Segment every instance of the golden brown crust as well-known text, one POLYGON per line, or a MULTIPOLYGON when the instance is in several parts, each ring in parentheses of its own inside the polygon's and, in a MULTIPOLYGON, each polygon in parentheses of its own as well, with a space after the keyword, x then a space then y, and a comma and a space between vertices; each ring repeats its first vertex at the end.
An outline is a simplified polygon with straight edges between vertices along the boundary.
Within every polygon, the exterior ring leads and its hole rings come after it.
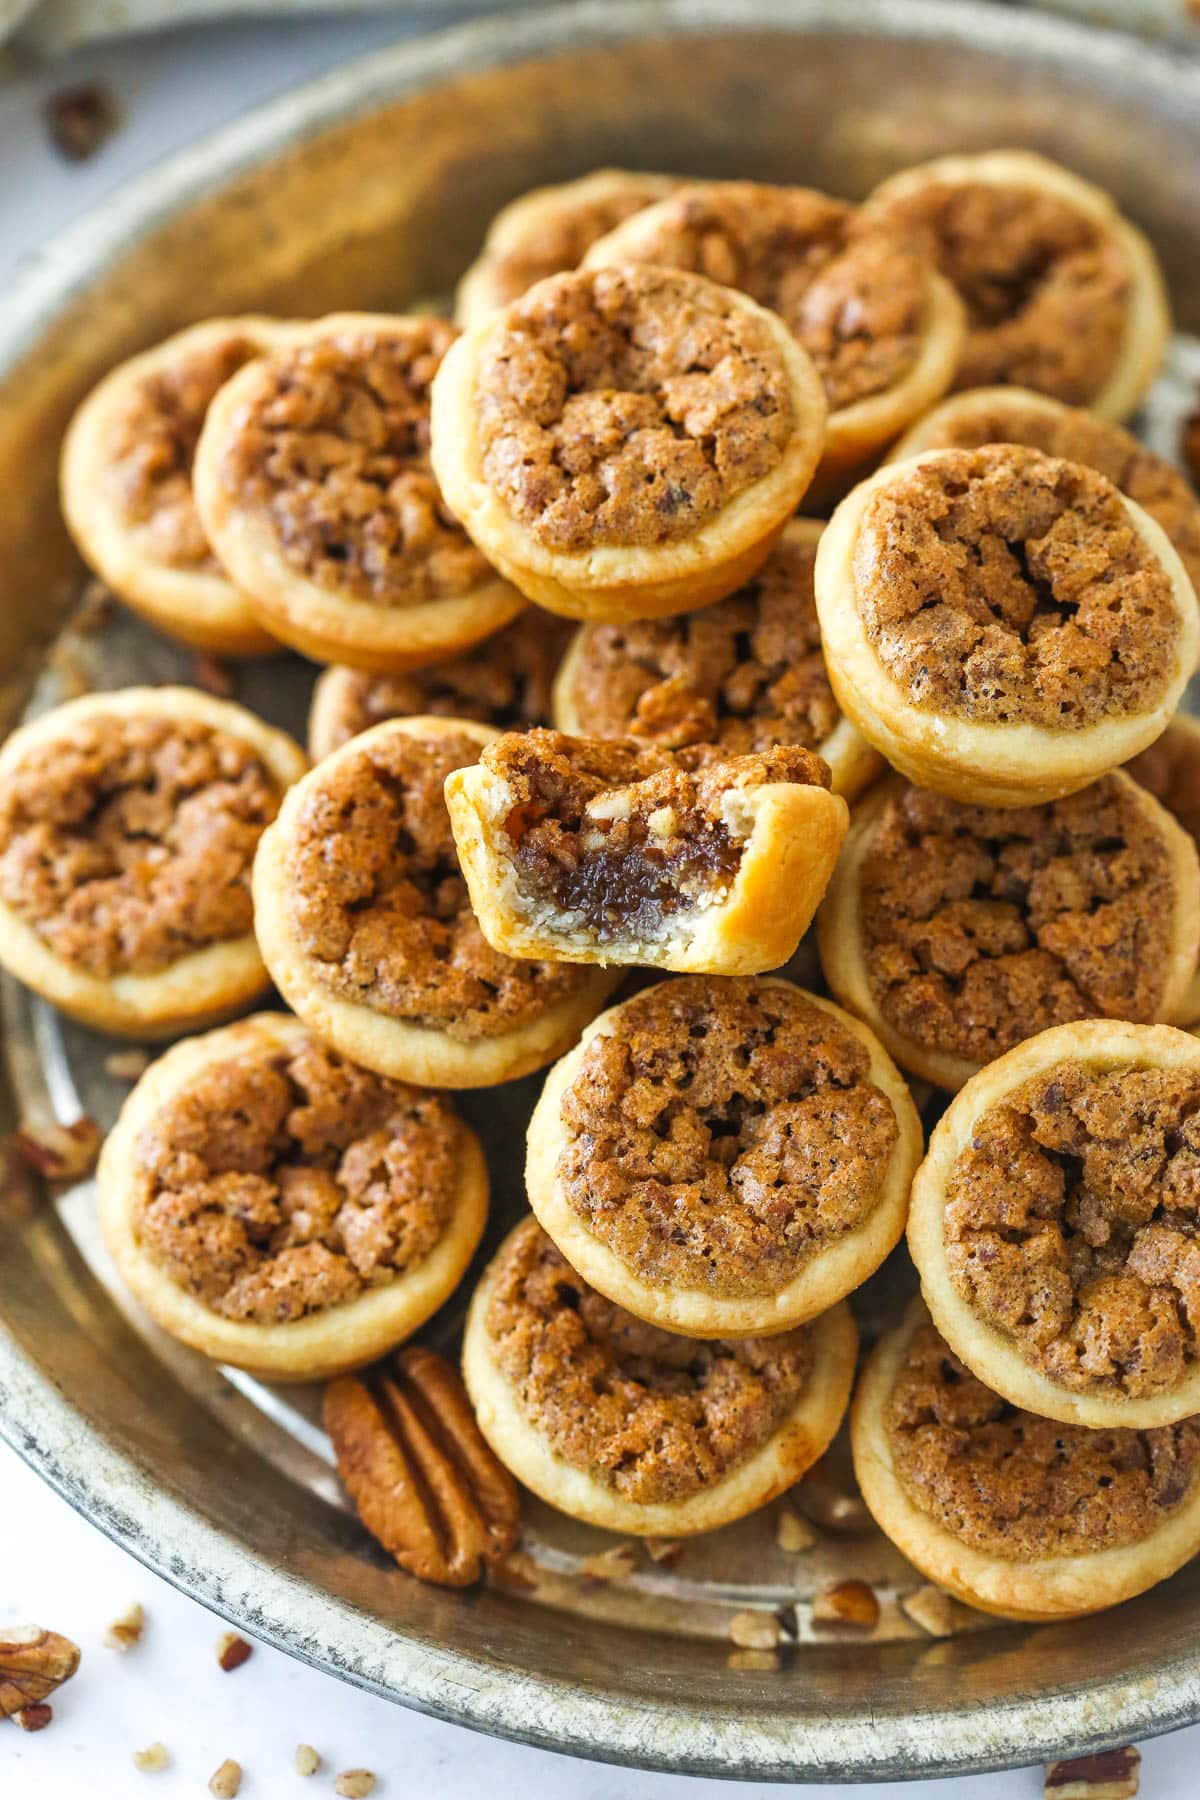
MULTIPOLYGON (((63 821, 57 903, 63 930, 53 934, 17 904, 0 899, 0 961, 20 980, 74 1018, 119 1035, 155 1037, 211 1023, 238 1011, 265 991, 270 982, 248 923, 225 938, 199 930, 203 913, 185 891, 163 896, 178 912, 180 951, 171 954, 171 936, 148 913, 155 891, 155 874, 177 867, 179 883, 192 883, 207 859, 201 836, 188 856, 174 842, 175 828, 168 827, 165 863, 123 879, 87 839, 87 820, 63 821), (103 890, 93 878, 112 872, 114 900, 127 910, 130 930, 108 930, 103 890), (148 961, 126 955, 135 923, 153 954, 148 961), (72 900, 80 900, 93 890, 91 924, 72 900), (95 942, 91 963, 69 946, 95 942)), ((0 751, 0 784, 10 788, 29 759, 36 761, 59 743, 85 739, 94 752, 97 731, 135 721, 159 721, 188 727, 204 753, 205 743, 247 747, 250 768, 275 785, 276 797, 301 777, 307 765, 302 751, 287 737, 238 705, 186 688, 129 688, 88 695, 63 705, 13 734, 0 751)), ((236 816, 237 796, 230 793, 229 844, 221 875, 227 881, 243 853, 250 827, 236 816)), ((48 864, 50 836, 41 825, 7 846, 10 857, 31 854, 39 832, 48 864)), ((214 932, 220 919, 237 916, 227 897, 217 894, 209 911, 214 932)), ((125 812, 154 805, 151 794, 127 795, 125 812)))
POLYGON ((482 549, 531 599, 566 616, 618 619, 678 612, 722 597, 749 578, 765 557, 811 479, 823 439, 825 403, 814 369, 780 321, 742 296, 693 275, 632 267, 550 277, 512 305, 473 328, 452 347, 438 372, 433 391, 433 463, 448 501, 482 549), (712 372, 719 358, 729 359, 729 392, 712 372), (566 326, 577 314, 582 322, 578 355, 566 326), (653 469, 655 504, 647 505, 646 467, 653 469), (720 442, 719 462, 705 447, 720 442))
POLYGON ((594 1287, 638 1317, 673 1331, 700 1336, 776 1333, 815 1317, 863 1281, 886 1256, 902 1233, 909 1187, 923 1139, 907 1085, 871 1032, 833 1004, 777 978, 735 982, 693 978, 652 987, 600 1016, 572 1052, 550 1072, 530 1125, 526 1180, 533 1211, 563 1253, 594 1287), (672 1206, 678 1206, 679 1242, 663 1223, 672 1206), (844 1148, 830 1151, 827 1132, 844 1148))
MULTIPOLYGON (((1020 1437, 1020 1421, 1027 1418, 1032 1439, 1040 1443, 1048 1429, 1042 1419, 1001 1408, 999 1425, 987 1422, 995 1408, 980 1406, 980 1422, 949 1432, 939 1428, 937 1411, 925 1429, 933 1441, 923 1446, 927 1462, 938 1472, 924 1493, 913 1491, 896 1451, 893 1399, 932 1330, 924 1306, 915 1301, 901 1326, 879 1341, 860 1378, 852 1409, 851 1432, 855 1471, 862 1494, 879 1526, 924 1575, 969 1604, 1003 1617, 1034 1620, 1080 1616, 1129 1599, 1173 1573, 1200 1548, 1200 1486, 1192 1478, 1181 1495, 1164 1489, 1165 1507, 1138 1509, 1150 1527, 1119 1541, 1076 1547, 1079 1520, 1054 1520, 1067 1495, 1052 1473, 1055 1457, 1069 1460, 1075 1436, 1085 1462, 1097 1456, 1089 1434, 1073 1424, 1059 1427, 1058 1449, 1047 1443, 1048 1471, 1020 1453, 1003 1465, 999 1479, 970 1483, 964 1531, 951 1507, 936 1505, 937 1479, 953 1493, 969 1473, 968 1458, 979 1453, 987 1467, 1002 1448, 988 1443, 997 1431, 1020 1437), (1046 1512, 1045 1545, 1036 1542, 1036 1519, 1024 1516, 1028 1505, 1046 1512), (1023 1552, 1014 1548, 1013 1537, 1029 1539, 1023 1552)), ((1140 1483, 1138 1437, 1132 1432, 1095 1433, 1120 1456, 1124 1441, 1134 1450, 1128 1465, 1114 1461, 1115 1471, 1132 1465, 1132 1483, 1140 1483)), ((1108 1508, 1103 1491, 1080 1497, 1101 1520, 1108 1508)), ((913 1421, 919 1434, 925 1414, 917 1411, 913 1421)))
POLYGON ((870 1024, 902 1067, 939 1086, 957 1090, 984 1063, 1049 1025, 1097 1014, 1129 1019, 1178 1021, 1185 1015, 1200 941, 1200 876, 1193 843, 1166 811, 1122 771, 1115 771, 1073 796, 1032 809, 978 808, 917 790, 897 776, 877 785, 854 811, 848 840, 817 919, 822 968, 837 999, 870 1024))
MULTIPOLYGON (((554 1421, 556 1437, 579 1461, 558 1451, 545 1426, 525 1409, 537 1399, 521 1394, 523 1357, 543 1333, 549 1353, 566 1354, 571 1376, 560 1392, 568 1406, 576 1389, 574 1376, 598 1356, 605 1361, 613 1352, 585 1344, 583 1332, 552 1303, 532 1309, 515 1293, 501 1294, 509 1267, 527 1246, 544 1241, 535 1221, 528 1220, 511 1232, 484 1275, 472 1301, 464 1343, 464 1375, 484 1438, 523 1484, 569 1515, 606 1528, 642 1535, 682 1536, 710 1529, 762 1506, 792 1483, 822 1454, 836 1431, 848 1398, 857 1339, 848 1309, 839 1305, 805 1329, 810 1366, 800 1392, 767 1437, 724 1470, 696 1486, 694 1469, 688 1474, 691 1491, 670 1493, 671 1482, 648 1481, 649 1490, 669 1497, 638 1499, 616 1487, 612 1471, 589 1465, 588 1448, 596 1455, 587 1417, 576 1411, 554 1421), (506 1360, 517 1377, 517 1386, 497 1358, 492 1325, 515 1326, 522 1319, 527 1336, 512 1341, 506 1360)), ((617 1327, 616 1354, 620 1356, 621 1333, 638 1333, 651 1345, 661 1337, 632 1322, 622 1327, 620 1311, 608 1307, 562 1262, 560 1282, 584 1297, 598 1329, 617 1327)), ((650 1407, 637 1422, 653 1416, 653 1387, 663 1382, 662 1374, 647 1368, 642 1375, 643 1391, 631 1383, 627 1399, 650 1407)), ((725 1346, 697 1348, 696 1364, 719 1374, 725 1346)), ((673 1349, 687 1341, 662 1337, 673 1349)), ((772 1358, 769 1344, 762 1361, 772 1358)), ((653 1445, 642 1446, 654 1458, 653 1445)))
MULTIPOLYGON (((188 1096, 223 1064, 294 1059, 310 1050, 314 1040, 301 1022, 284 1014, 259 1014, 236 1025, 176 1044, 148 1069, 128 1098, 104 1148, 99 1169, 100 1220, 106 1243, 129 1289, 164 1330, 207 1355, 279 1381, 323 1379, 372 1360, 416 1330, 446 1298, 461 1277, 482 1234, 487 1208, 487 1173, 476 1137, 463 1123, 454 1120, 458 1149, 454 1193, 436 1241, 413 1263, 388 1280, 280 1323, 257 1317, 229 1317, 179 1281, 160 1250, 143 1235, 146 1208, 153 1204, 156 1179, 145 1147, 165 1109, 187 1104, 188 1096)), ((227 1158, 236 1165, 236 1120, 227 1158)))

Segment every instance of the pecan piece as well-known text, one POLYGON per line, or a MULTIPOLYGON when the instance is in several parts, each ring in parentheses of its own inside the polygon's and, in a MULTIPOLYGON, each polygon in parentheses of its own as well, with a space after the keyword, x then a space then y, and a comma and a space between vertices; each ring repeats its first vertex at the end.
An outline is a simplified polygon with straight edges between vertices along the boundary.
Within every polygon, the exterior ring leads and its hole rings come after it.
POLYGON ((90 1173, 96 1162, 104 1136, 95 1121, 85 1115, 68 1125, 53 1124, 42 1127, 23 1127, 12 1134, 12 1145, 28 1166, 46 1181, 59 1182, 80 1178, 90 1173))
POLYGON ((78 1646, 60 1634, 34 1626, 6 1630, 0 1637, 0 1717, 11 1717, 26 1709, 36 1708, 78 1669, 81 1654, 78 1646))
POLYGON ((520 1530, 517 1485, 483 1439, 459 1374, 445 1359, 424 1347, 410 1346, 365 1376, 342 1376, 329 1383, 325 1391, 324 1420, 335 1451, 338 1471, 367 1529, 409 1573, 440 1585, 465 1586, 480 1578, 484 1568, 511 1551, 520 1530))
POLYGON ((1185 421, 1182 430, 1180 448, 1190 476, 1194 484, 1200 487, 1200 403, 1185 421))
POLYGON ((872 1588, 863 1581, 850 1579, 828 1587, 813 1597, 810 1613, 813 1623, 827 1625, 844 1625, 867 1629, 877 1626, 880 1614, 879 1602, 872 1588))
POLYGON ((1048 1764, 1045 1772, 1044 1793, 1048 1800, 1132 1800, 1139 1790, 1140 1751, 1132 1745, 1117 1749, 1048 1764))

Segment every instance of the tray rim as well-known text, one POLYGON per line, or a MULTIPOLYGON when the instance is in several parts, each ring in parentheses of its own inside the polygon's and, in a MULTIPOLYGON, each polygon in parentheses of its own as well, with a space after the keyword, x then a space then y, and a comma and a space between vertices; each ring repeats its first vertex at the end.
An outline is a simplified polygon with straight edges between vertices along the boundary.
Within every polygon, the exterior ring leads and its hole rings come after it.
MULTIPOLYGON (((78 1411, 0 1322, 0 1434, 72 1507, 138 1560, 215 1613, 304 1662, 398 1704, 511 1741, 633 1767, 732 1778, 815 1783, 945 1776, 1025 1766, 1053 1755, 1067 1742, 1078 1754, 1168 1732, 1200 1720, 1200 1649, 1165 1654, 1149 1671, 980 1707, 968 1702, 924 1710, 919 1717, 812 1714, 770 1718, 751 1708, 701 1716, 657 1703, 609 1699, 603 1691, 419 1641, 272 1565, 152 1480, 78 1411)), ((177 212, 266 158, 339 123, 455 75, 579 48, 668 33, 853 31, 1003 51, 1011 47, 1017 14, 992 0, 857 0, 850 16, 843 0, 575 0, 482 18, 367 53, 240 116, 118 188, 18 270, 0 307, 0 378, 31 349, 54 314, 67 308, 122 250, 177 212)), ((1124 34, 1021 8, 1021 40, 1047 58, 1103 69, 1136 64, 1146 77, 1190 88, 1200 117, 1200 62, 1124 34)))

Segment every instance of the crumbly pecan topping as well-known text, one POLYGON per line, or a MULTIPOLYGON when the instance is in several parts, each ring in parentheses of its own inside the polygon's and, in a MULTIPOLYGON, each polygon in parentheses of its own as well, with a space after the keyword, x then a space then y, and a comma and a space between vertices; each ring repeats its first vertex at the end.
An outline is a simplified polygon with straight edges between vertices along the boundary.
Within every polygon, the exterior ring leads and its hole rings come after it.
POLYGON ((578 192, 575 184, 568 184, 558 195, 546 195, 544 205, 528 217, 517 234, 506 224, 502 249, 485 242, 482 261, 486 268, 489 298, 498 307, 519 298, 536 282, 548 276, 576 268, 592 245, 630 216, 663 196, 670 181, 663 177, 623 171, 609 171, 602 191, 578 192))

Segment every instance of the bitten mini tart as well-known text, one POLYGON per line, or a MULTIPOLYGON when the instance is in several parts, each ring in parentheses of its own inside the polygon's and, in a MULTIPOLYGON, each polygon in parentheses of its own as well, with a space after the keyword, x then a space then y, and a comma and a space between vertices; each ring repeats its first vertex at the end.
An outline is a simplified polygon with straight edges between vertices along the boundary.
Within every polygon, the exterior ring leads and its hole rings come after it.
POLYGON ((442 791, 447 774, 476 758, 494 732, 473 721, 428 717, 385 721, 326 756, 289 797, 261 847, 254 868, 255 925, 264 960, 282 996, 315 1033, 346 1057, 383 1075, 435 1087, 480 1087, 511 1080, 553 1060, 571 1045, 610 992, 616 977, 557 964, 516 960, 493 950, 479 929, 461 873, 442 791))
POLYGON ((350 1064, 290 1017, 272 1012, 176 1045, 148 1069, 131 1093, 105 1146, 99 1169, 100 1220, 107 1246, 131 1291, 163 1330, 206 1355, 277 1381, 324 1379, 374 1359, 413 1333, 455 1289, 482 1235, 488 1204, 487 1171, 478 1141, 446 1098, 382 1078, 350 1064))
POLYGON ((261 834, 275 817, 286 789, 308 766, 294 741, 237 705, 188 688, 160 687, 93 693, 59 707, 13 734, 0 751, 0 964, 30 988, 76 1019, 109 1032, 151 1038, 213 1022, 249 1004, 270 985, 253 933, 250 869, 261 834))
POLYGON ((818 373, 781 320, 741 294, 689 273, 632 266, 555 275, 469 330, 446 354, 433 386, 433 465, 447 500, 483 553, 529 598, 570 617, 618 620, 658 616, 709 603, 736 589, 758 569, 808 487, 824 443, 826 407, 818 373))
POLYGON ((818 547, 815 585, 827 670, 842 710, 898 770, 923 787, 980 805, 1017 806, 1061 798, 1146 748, 1164 729, 1195 666, 1200 639, 1200 614, 1187 572, 1160 525, 1095 470, 1020 446, 996 443, 976 450, 931 451, 878 471, 840 503, 818 547))
POLYGON ((835 1005, 781 979, 737 980, 692 977, 655 985, 603 1014, 549 1075, 530 1124, 526 1182, 533 1211, 568 1260, 601 1294, 658 1327, 698 1337, 779 1333, 814 1318, 861 1284, 880 1264, 902 1235, 911 1180, 922 1151, 921 1127, 907 1085, 870 1030, 835 1005))
POLYGON ((509 623, 523 608, 522 596, 490 567, 447 506, 429 464, 430 384, 455 334, 453 326, 437 318, 342 313, 291 330, 286 344, 244 368, 223 387, 210 406, 195 457, 194 491, 204 529, 226 571, 250 601, 263 627, 304 656, 394 674, 457 654, 509 623))
POLYGON ((920 1302, 914 1302, 901 1326, 881 1339, 863 1372, 854 1400, 851 1431, 856 1475, 864 1499, 880 1527, 923 1574, 970 1605, 1007 1618, 1042 1620, 1080 1616, 1120 1603, 1171 1575, 1200 1549, 1200 1421, 1193 1418, 1153 1429, 1089 1429, 1043 1418, 1009 1404, 975 1377, 938 1334, 920 1302))
POLYGON ((967 337, 954 385, 963 389, 1001 383, 1029 388, 1118 421, 1132 413, 1157 374, 1170 329, 1170 313, 1161 271, 1148 241, 1119 211, 1109 195, 1053 162, 1027 151, 1000 150, 945 157, 903 171, 876 188, 863 211, 878 221, 915 234, 966 303, 967 337))
POLYGON ((509 955, 578 963, 631 964, 705 973, 752 974, 778 967, 794 954, 833 871, 849 818, 845 801, 829 792, 829 768, 811 752, 793 746, 727 758, 710 746, 671 751, 536 729, 493 738, 476 762, 449 775, 445 796, 461 865, 481 929, 491 945, 509 955))
POLYGON ((746 182, 691 183, 632 215, 586 252, 585 268, 638 263, 694 271, 743 292, 781 317, 813 362, 822 381, 829 409, 827 435, 816 483, 824 492, 867 462, 948 389, 961 359, 966 329, 964 309, 951 284, 917 248, 909 231, 897 231, 846 203, 811 189, 746 182))
POLYGON ((391 718, 410 716, 442 716, 472 719, 506 730, 550 722, 552 679, 571 634, 571 626, 539 609, 526 608, 510 625, 457 658, 399 675, 377 675, 340 666, 325 670, 315 684, 308 725, 309 751, 315 762, 362 731, 391 718))
POLYGON ((1081 1426, 1146 1428, 1174 1423, 1200 1411, 1200 1316, 1196 1304, 1200 1146, 1200 1040, 1170 1026, 1091 1020, 1056 1026, 1028 1039, 980 1071, 963 1087, 935 1128, 912 1189, 908 1242, 935 1325, 974 1375, 1016 1406, 1081 1426))
POLYGON ((480 254, 459 283, 455 299, 455 320, 464 329, 518 298, 542 278, 577 267, 589 247, 633 213, 667 196, 678 183, 674 177, 605 167, 573 181, 534 189, 509 203, 492 219, 480 254))
POLYGON ((916 789, 897 776, 875 786, 852 815, 851 831, 817 921, 822 967, 836 998, 868 1022, 903 1068, 944 1088, 957 1089, 983 1066, 1038 1030, 1093 1015, 1143 1022, 1184 1021, 1200 948, 1200 869, 1194 840, 1148 792, 1119 770, 1062 800, 1024 809, 979 808, 916 789))
MULTIPOLYGON (((1160 737, 1128 765, 1128 773, 1167 809, 1200 850, 1200 722, 1183 712, 1176 714, 1160 737)), ((1191 1025, 1200 1020, 1200 973, 1196 973, 1174 1015, 1175 1022, 1191 1025)))
POLYGON ((922 418, 891 448, 887 462, 904 461, 927 450, 977 449, 988 443, 1014 443, 1095 469, 1157 521, 1180 556, 1194 587, 1200 592, 1200 497, 1174 465, 1150 450, 1122 426, 1028 390, 1012 387, 977 389, 950 396, 922 418))
POLYGON ((192 646, 228 655, 264 654, 278 647, 247 600, 221 569, 200 520, 192 489, 193 458, 208 409, 219 388, 250 361, 285 342, 294 328, 266 317, 213 319, 189 328, 113 369, 86 398, 74 417, 64 443, 60 479, 63 514, 82 556, 119 598, 163 632, 192 646))
POLYGON ((857 1334, 847 1306, 838 1305, 808 1326, 771 1338, 697 1342, 645 1324, 591 1289, 531 1218, 506 1237, 473 1296, 464 1342, 464 1375, 481 1430, 498 1457, 525 1486, 572 1518, 628 1534, 672 1537, 710 1530, 764 1505, 799 1479, 831 1443, 844 1414, 853 1378, 857 1334))
POLYGON ((554 723, 563 733, 581 737, 634 740, 672 751, 712 743, 729 755, 745 755, 791 744, 814 751, 830 768, 832 791, 851 800, 877 773, 882 761, 839 710, 825 668, 813 586, 816 547, 824 526, 814 520, 792 520, 754 578, 734 594, 711 606, 663 620, 580 626, 562 662, 553 690, 554 723))

